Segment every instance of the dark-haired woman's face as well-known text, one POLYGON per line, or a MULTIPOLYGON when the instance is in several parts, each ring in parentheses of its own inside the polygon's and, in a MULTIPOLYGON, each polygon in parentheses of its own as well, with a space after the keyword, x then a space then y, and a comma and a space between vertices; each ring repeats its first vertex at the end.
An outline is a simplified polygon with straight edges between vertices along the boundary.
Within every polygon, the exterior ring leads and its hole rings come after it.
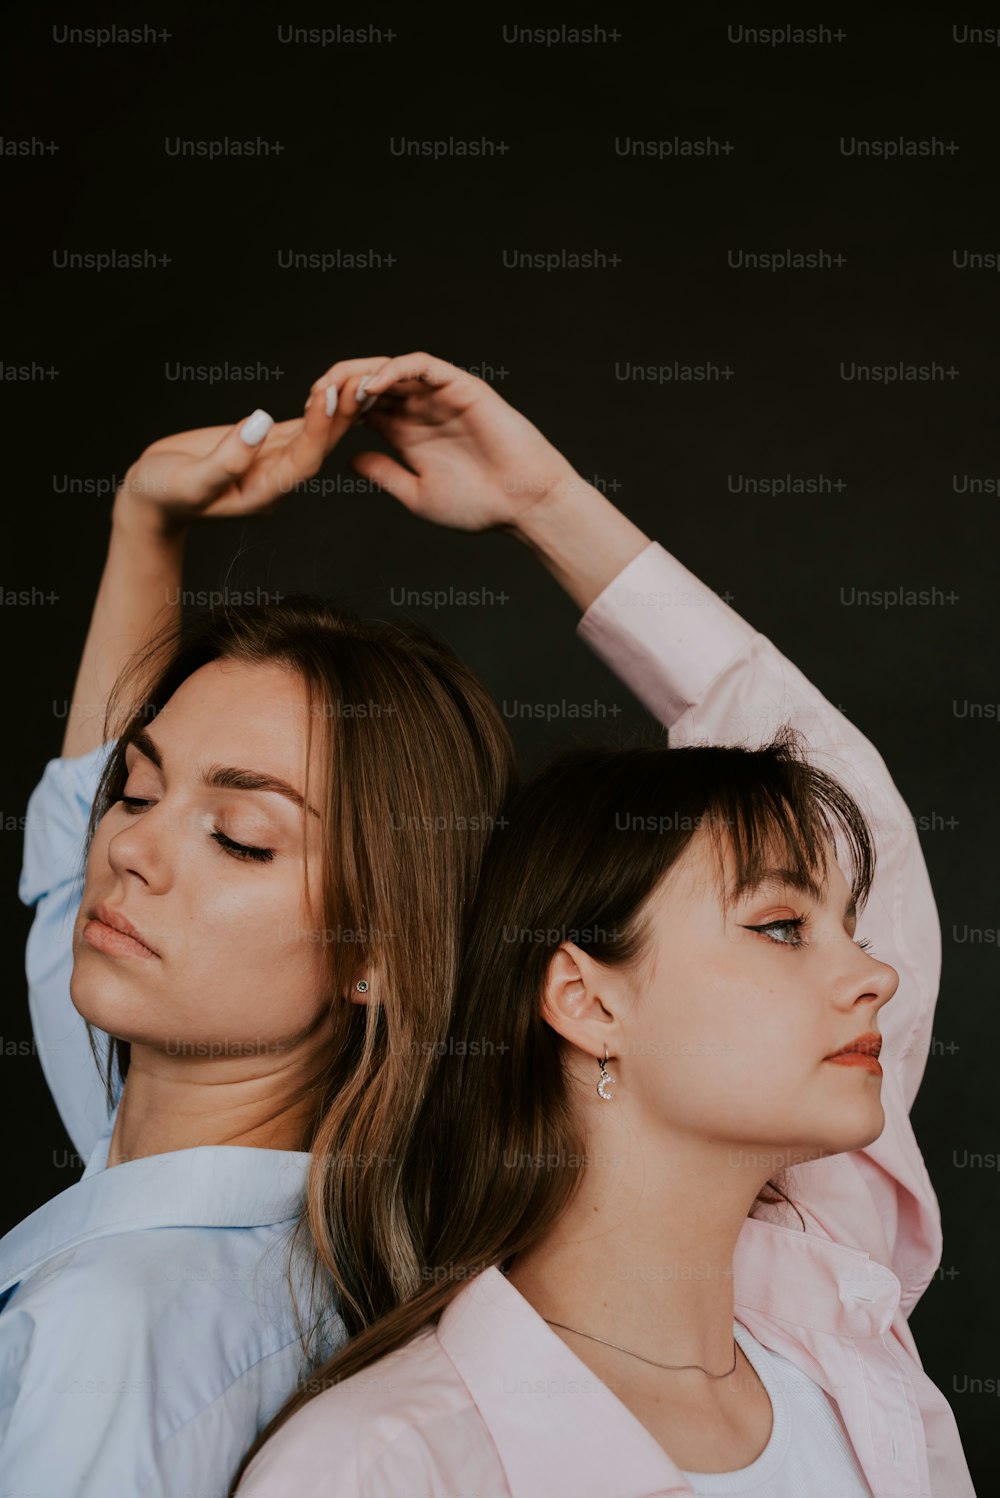
POLYGON ((651 947, 640 983, 621 984, 624 1055, 620 1061, 621 1091, 651 1131, 682 1131, 708 1143, 726 1142, 730 1164, 766 1179, 785 1164, 864 1147, 878 1137, 884 1126, 880 1074, 866 1066, 835 1063, 825 1059, 866 1032, 879 1032, 878 1012, 899 985, 897 971, 858 944, 850 888, 830 849, 827 883, 818 898, 779 880, 742 897, 727 913, 722 909, 708 837, 699 833, 649 902, 651 947))
MULTIPOLYGON (((73 1003, 85 1018, 114 1036, 183 1057, 230 1058, 239 1071, 272 1069, 291 1046, 301 1046, 328 1009, 321 916, 321 824, 318 816, 277 791, 208 786, 203 777, 222 767, 273 776, 301 794, 305 786, 308 703, 305 683, 297 673, 274 663, 251 667, 231 661, 212 661, 187 678, 145 730, 162 769, 133 743, 127 747, 125 799, 112 805, 99 824, 89 854, 84 893, 74 932, 73 1003), (89 915, 98 902, 132 924, 151 953, 120 939, 89 915), (307 909, 303 885, 307 858, 314 910, 307 909)), ((322 733, 313 733, 310 797, 315 801, 322 733)))

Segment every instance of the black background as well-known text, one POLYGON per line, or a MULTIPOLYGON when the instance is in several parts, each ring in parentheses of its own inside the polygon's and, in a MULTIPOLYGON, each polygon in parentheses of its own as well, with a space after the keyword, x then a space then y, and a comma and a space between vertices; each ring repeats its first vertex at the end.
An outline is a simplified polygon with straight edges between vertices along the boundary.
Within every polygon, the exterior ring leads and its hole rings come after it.
MULTIPOLYGON (((0 157, 8 214, 4 365, 35 367, 36 378, 0 382, 7 421, 3 589, 55 592, 54 602, 3 606, 3 657, 8 698, 2 851, 8 903, 2 1061, 7 1127, 4 1216, 9 1227, 76 1177, 62 1163, 71 1152, 35 1058, 15 1048, 30 1037, 22 954, 32 913, 16 901, 24 805, 48 758, 55 756, 107 541, 113 483, 150 440, 181 428, 235 421, 261 405, 279 419, 298 414, 310 382, 337 358, 423 349, 482 374, 566 453, 578 470, 774 641, 878 745, 915 817, 941 913, 945 966, 930 1059, 912 1119, 943 1209, 945 1257, 911 1322, 926 1369, 955 1409, 975 1477, 991 1446, 996 1395, 967 1392, 972 1379, 994 1379, 997 1171, 958 1163, 977 1151, 996 1162, 995 1065, 998 943, 961 934, 997 931, 996 491, 1000 474, 994 430, 998 271, 956 265, 967 250, 996 254, 997 46, 962 42, 945 15, 819 16, 841 39, 774 46, 734 41, 729 29, 785 23, 727 6, 663 18, 607 12, 572 21, 467 7, 448 19, 424 8, 324 13, 203 5, 35 13, 7 26, 5 140, 41 140, 44 154, 0 157), (279 268, 280 253, 337 250, 394 256, 383 268, 319 272, 279 268), (731 267, 730 253, 786 250, 845 256, 839 267, 771 272, 731 267), (503 28, 598 24, 619 35, 593 44, 510 43, 503 28), (278 154, 212 159, 168 155, 166 141, 227 139, 281 145, 278 154), (110 272, 58 267, 64 252, 150 251, 170 264, 110 272), (102 46, 58 40, 63 27, 109 24, 169 31, 168 39, 102 46), (888 386, 843 379, 844 366, 905 362, 958 373, 888 386), (332 45, 282 43, 280 26, 379 27, 382 41, 332 45), (842 142, 903 139, 957 144, 942 155, 887 158, 845 154, 842 142), (509 269, 511 251, 617 255, 601 269, 509 269), (504 142, 492 157, 394 155, 402 139, 504 142), (732 142, 718 156, 622 155, 623 142, 675 139, 732 142), (713 382, 639 382, 622 371, 679 362, 733 370, 713 382), (939 589, 951 601, 884 608, 851 604, 854 589, 939 589), (261 365, 256 382, 169 379, 171 365, 261 365), (739 479, 790 476, 838 486, 785 496, 735 492, 739 479)), ((499 703, 603 702, 604 721, 510 719, 526 770, 570 739, 626 736, 649 721, 637 703, 573 635, 579 613, 515 540, 434 529, 352 476, 345 455, 377 440, 356 431, 327 463, 331 493, 293 495, 269 518, 206 525, 190 539, 184 586, 321 590, 370 615, 391 617, 393 589, 486 588, 509 596, 493 607, 418 610, 482 675, 499 703)))

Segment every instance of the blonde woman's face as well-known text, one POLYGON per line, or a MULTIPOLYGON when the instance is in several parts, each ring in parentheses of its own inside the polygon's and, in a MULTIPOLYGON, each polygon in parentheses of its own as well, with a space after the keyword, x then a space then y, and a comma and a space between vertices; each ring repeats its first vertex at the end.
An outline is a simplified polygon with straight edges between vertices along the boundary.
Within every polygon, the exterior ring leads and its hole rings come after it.
POLYGON ((226 660, 208 663, 186 679, 147 727, 144 740, 127 748, 125 797, 113 804, 100 822, 89 853, 83 898, 74 930, 73 1003, 85 1018, 118 1038, 155 1047, 176 1056, 233 1058, 234 1066, 261 1065, 311 1041, 329 1009, 320 900, 322 863, 321 826, 315 801, 323 738, 318 728, 313 733, 310 795, 315 809, 296 804, 306 783, 307 688, 296 672, 274 663, 252 667, 226 660), (207 779, 235 780, 232 770, 267 776, 288 785, 293 793, 206 783, 207 779), (90 913, 98 903, 136 928, 143 945, 119 937, 90 913), (307 908, 304 887, 307 860, 314 909, 307 908))
MULTIPOLYGON (((764 1179, 784 1165, 866 1146, 883 1132, 882 1077, 869 1067, 830 1062, 827 1057, 866 1032, 880 1032, 878 1013, 899 985, 897 970, 860 945, 850 888, 829 847, 826 887, 814 896, 780 878, 742 897, 727 913, 722 908, 708 836, 699 832, 650 902, 651 960, 626 1012, 627 1050, 620 1063, 623 1086, 652 1131, 668 1136, 680 1130, 705 1142, 728 1145, 732 1164, 764 1179)), ((727 879, 736 871, 730 852, 727 879)))

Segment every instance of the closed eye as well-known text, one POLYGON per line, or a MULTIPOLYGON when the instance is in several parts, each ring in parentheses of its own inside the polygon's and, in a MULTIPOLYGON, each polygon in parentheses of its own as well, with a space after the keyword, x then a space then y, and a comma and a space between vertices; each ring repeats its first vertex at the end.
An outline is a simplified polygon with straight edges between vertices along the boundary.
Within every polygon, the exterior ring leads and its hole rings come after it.
MULTIPOLYGON (((219 830, 215 830, 211 835, 221 848, 231 856, 245 861, 270 862, 275 857, 273 849, 238 843, 219 830)), ((127 814, 136 816, 145 807, 154 803, 148 800, 123 795, 118 798, 127 814)))
POLYGON ((261 862, 270 862, 274 857, 274 850, 251 845, 245 845, 234 841, 217 829, 211 835, 224 849, 235 857, 261 862))

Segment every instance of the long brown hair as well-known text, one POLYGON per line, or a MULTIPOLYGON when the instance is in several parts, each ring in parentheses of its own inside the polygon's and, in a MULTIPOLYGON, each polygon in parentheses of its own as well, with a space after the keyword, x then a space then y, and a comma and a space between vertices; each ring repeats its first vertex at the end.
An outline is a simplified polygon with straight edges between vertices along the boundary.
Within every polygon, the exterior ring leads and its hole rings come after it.
MULTIPOLYGON (((575 1118, 559 1037, 541 1016, 541 995, 552 951, 567 939, 608 967, 632 969, 647 952, 646 901, 701 827, 708 829, 719 861, 720 896, 725 907, 760 874, 775 846, 787 850, 787 867, 808 878, 824 867, 826 838, 843 834, 858 908, 868 896, 875 866, 875 847, 863 813, 840 782, 808 762, 800 734, 787 724, 764 747, 702 746, 570 750, 541 772, 512 799, 487 853, 472 914, 447 1047, 424 1094, 405 1162, 405 1186, 413 1236, 423 1252, 423 1284, 408 1300, 363 1330, 291 1397, 250 1450, 240 1472, 266 1439, 317 1392, 369 1366, 437 1319, 467 1281, 486 1267, 503 1263, 539 1240, 564 1210, 581 1179, 586 1146, 575 1118), (734 854, 736 886, 724 887, 725 847, 734 854)), ((375 1223, 363 1239, 337 1247, 351 1262, 379 1263, 375 1223)), ((756 1201, 793 1204, 776 1180, 756 1201)))
MULTIPOLYGON (((298 672, 308 688, 307 754, 311 756, 315 725, 321 733, 321 785, 305 798, 318 806, 323 820, 323 943, 332 995, 350 991, 360 968, 378 969, 379 981, 371 1004, 334 1001, 334 1059, 315 1092, 315 1123, 306 1206, 293 1238, 312 1260, 312 1289, 329 1299, 328 1272, 348 1327, 356 1330, 420 1285, 421 1261, 398 1206, 405 1145, 434 1062, 433 1049, 415 1043, 446 1033, 459 966, 462 931, 493 822, 516 781, 514 746, 497 707, 483 685, 444 642, 415 620, 366 622, 317 595, 298 592, 275 602, 234 605, 169 623, 134 656, 107 703, 103 738, 116 740, 100 778, 88 825, 84 865, 99 821, 126 786, 125 750, 133 735, 152 720, 186 678, 209 661, 228 659, 250 665, 279 662, 298 672), (343 1250, 367 1232, 375 1236, 377 1253, 372 1264, 343 1250)), ((109 1108, 128 1074, 130 1046, 112 1036, 105 1061, 109 1108)), ((95 1058, 101 1054, 88 1025, 95 1058)))

